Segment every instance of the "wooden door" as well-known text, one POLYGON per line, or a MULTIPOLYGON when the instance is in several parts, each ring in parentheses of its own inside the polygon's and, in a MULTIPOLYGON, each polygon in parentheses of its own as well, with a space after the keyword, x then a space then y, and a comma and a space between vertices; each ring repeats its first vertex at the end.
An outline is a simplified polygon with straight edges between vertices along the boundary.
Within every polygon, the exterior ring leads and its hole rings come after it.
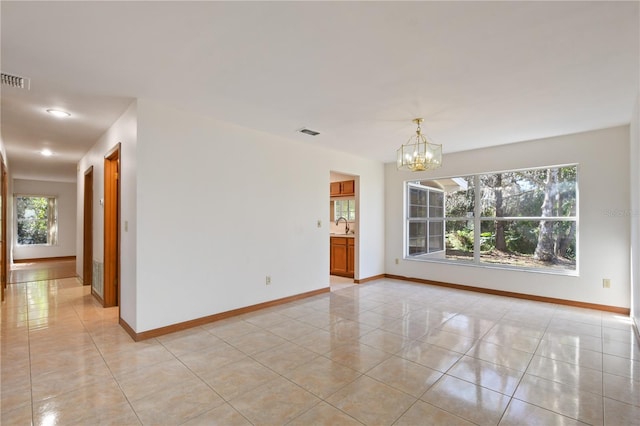
POLYGON ((83 285, 91 285, 93 280, 93 166, 91 166, 84 174, 83 226, 83 285))
POLYGON ((103 303, 105 307, 116 306, 119 304, 120 271, 120 143, 105 156, 104 170, 104 280, 103 303))

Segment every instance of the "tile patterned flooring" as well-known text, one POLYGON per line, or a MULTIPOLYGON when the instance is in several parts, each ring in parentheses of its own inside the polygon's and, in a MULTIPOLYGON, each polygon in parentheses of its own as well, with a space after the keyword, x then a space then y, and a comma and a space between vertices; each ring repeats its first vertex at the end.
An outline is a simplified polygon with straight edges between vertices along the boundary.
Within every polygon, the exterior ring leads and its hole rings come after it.
POLYGON ((640 424, 640 345, 628 318, 609 313, 382 279, 359 286, 340 283, 329 293, 137 343, 117 325, 118 308, 102 309, 77 279, 63 279, 10 285, 1 312, 1 425, 107 424, 118 425, 323 425, 512 425, 517 424, 560 425, 613 425, 640 424))

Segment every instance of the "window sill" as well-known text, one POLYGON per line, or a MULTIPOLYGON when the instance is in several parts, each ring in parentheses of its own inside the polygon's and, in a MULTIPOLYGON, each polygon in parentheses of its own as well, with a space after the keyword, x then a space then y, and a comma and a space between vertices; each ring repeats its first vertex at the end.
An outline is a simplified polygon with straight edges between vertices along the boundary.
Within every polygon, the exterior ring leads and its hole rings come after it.
POLYGON ((490 269, 505 270, 530 273, 566 276, 579 277, 579 272, 576 266, 576 270, 545 268, 540 268, 522 267, 499 264, 485 263, 477 263, 472 260, 468 262, 431 257, 435 254, 440 254, 444 252, 438 252, 423 255, 413 256, 406 256, 402 259, 409 261, 444 264, 469 267, 490 269))

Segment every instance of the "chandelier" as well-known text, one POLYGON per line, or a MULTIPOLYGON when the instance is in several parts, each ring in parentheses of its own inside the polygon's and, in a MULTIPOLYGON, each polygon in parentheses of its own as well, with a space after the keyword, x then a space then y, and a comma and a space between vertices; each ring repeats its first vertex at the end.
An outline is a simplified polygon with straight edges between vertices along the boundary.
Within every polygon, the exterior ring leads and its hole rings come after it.
POLYGON ((442 165, 442 145, 430 143, 423 134, 420 126, 424 118, 416 118, 412 120, 417 126, 416 135, 409 138, 406 144, 402 145, 397 151, 397 166, 398 170, 421 171, 425 171, 435 169, 442 165))

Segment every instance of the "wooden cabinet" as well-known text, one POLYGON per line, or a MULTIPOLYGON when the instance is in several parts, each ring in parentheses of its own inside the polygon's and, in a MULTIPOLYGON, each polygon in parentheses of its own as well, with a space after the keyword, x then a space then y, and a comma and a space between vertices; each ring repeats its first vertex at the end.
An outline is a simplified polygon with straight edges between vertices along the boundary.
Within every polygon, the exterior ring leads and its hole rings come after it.
POLYGON ((342 186, 342 182, 331 182, 330 185, 330 196, 340 196, 341 194, 342 186))
POLYGON ((350 181, 330 182, 330 196, 334 197, 341 196, 355 196, 355 180, 348 180, 350 181))
POLYGON ((355 243, 354 238, 348 238, 347 245, 347 273, 349 277, 354 277, 355 261, 354 263, 355 255, 355 243))
POLYGON ((355 241, 354 243, 354 238, 340 237, 330 237, 330 274, 348 277, 354 277, 355 241))

